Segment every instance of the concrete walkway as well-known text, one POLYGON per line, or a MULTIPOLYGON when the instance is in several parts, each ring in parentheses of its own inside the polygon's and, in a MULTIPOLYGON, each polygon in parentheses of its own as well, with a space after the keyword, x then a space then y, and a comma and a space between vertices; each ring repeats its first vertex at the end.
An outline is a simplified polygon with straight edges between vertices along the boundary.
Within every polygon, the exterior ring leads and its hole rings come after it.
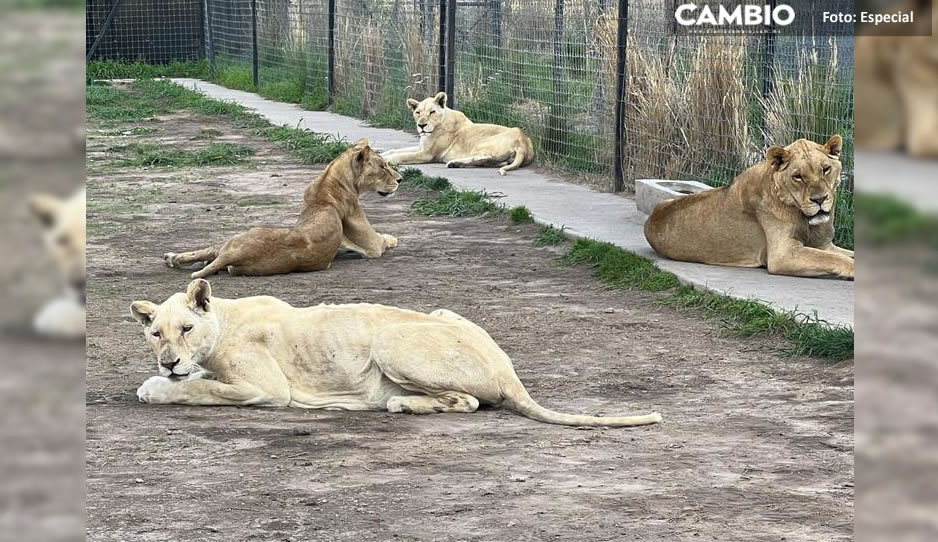
MULTIPOLYGON (((494 168, 447 169, 443 164, 431 164, 417 167, 428 175, 446 176, 455 186, 468 189, 482 189, 502 197, 498 200, 508 206, 525 205, 539 223, 565 227, 569 234, 607 241, 653 259, 661 269, 675 273, 682 282, 740 298, 760 300, 782 310, 815 314, 832 324, 854 326, 854 291, 852 282, 824 279, 811 279, 768 275, 764 269, 746 269, 693 264, 660 259, 648 245, 643 234, 644 215, 638 211, 632 200, 565 182, 526 168, 514 171, 502 178, 494 168)), ((374 128, 359 120, 326 112, 306 111, 296 105, 270 101, 252 93, 233 90, 196 79, 172 79, 177 83, 216 99, 235 102, 255 111, 274 124, 287 125, 338 136, 352 142, 367 137, 374 148, 381 151, 418 144, 415 134, 390 129, 374 128)))

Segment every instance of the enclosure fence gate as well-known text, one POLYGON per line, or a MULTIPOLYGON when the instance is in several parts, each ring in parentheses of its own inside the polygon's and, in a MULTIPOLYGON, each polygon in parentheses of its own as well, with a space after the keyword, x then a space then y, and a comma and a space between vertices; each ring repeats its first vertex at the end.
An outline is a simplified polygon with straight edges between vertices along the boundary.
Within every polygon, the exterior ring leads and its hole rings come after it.
MULTIPOLYGON (((768 144, 785 144, 802 137, 822 142, 836 132, 852 143, 853 73, 852 38, 778 35, 694 36, 678 34, 667 22, 665 11, 673 0, 168 0, 158 3, 141 0, 88 0, 88 58, 157 63, 197 60, 210 64, 211 79, 225 86, 254 90, 268 97, 363 118, 378 126, 413 130, 413 120, 404 101, 446 91, 450 106, 460 109, 475 121, 522 127, 535 141, 539 162, 568 172, 613 179, 612 190, 625 190, 635 178, 685 178, 721 185, 759 159, 768 144)), ((844 171, 852 177, 852 146, 844 150, 844 171)))

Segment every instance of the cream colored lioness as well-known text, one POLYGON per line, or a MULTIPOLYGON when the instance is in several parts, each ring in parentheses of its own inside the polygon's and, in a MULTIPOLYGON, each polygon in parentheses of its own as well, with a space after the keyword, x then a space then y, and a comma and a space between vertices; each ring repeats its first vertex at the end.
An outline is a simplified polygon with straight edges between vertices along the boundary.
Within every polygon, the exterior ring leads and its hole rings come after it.
POLYGON ((534 153, 531 141, 520 129, 491 124, 478 124, 471 121, 465 114, 447 107, 447 93, 439 92, 433 97, 429 97, 420 102, 409 98, 406 103, 412 110, 420 139, 419 146, 388 151, 382 154, 391 164, 419 164, 435 162, 445 163, 451 168, 472 166, 487 167, 500 167, 499 172, 503 176, 507 172, 533 163, 534 153))
POLYGON ((340 248, 358 253, 368 258, 378 258, 386 249, 396 247, 399 241, 391 235, 377 233, 370 224, 359 202, 359 194, 372 189, 385 198, 397 190, 402 177, 379 155, 372 151, 367 140, 363 139, 330 163, 322 173, 307 189, 304 196, 305 207, 293 228, 256 227, 233 237, 220 246, 182 253, 165 253, 164 260, 168 267, 177 267, 198 262, 209 262, 204 268, 191 274, 192 278, 206 277, 225 269, 232 275, 269 275, 305 271, 316 271, 328 268, 340 248))
POLYGON ((659 203, 645 223, 645 236, 649 243, 659 254, 670 259, 720 265, 748 267, 766 266, 770 273, 801 276, 832 276, 848 279, 854 278, 853 252, 833 245, 834 215, 841 170, 840 157, 843 141, 840 135, 834 135, 823 145, 800 139, 784 148, 775 145, 767 150, 765 161, 743 171, 731 185, 659 203))
POLYGON ((482 328, 443 308, 428 314, 386 306, 366 304, 330 305, 296 308, 271 296, 226 299, 213 297, 207 280, 194 280, 185 293, 176 293, 160 305, 145 300, 132 303, 131 314, 142 324, 146 340, 157 356, 159 375, 147 379, 136 393, 142 402, 199 405, 249 405, 351 410, 383 410, 416 414, 475 411, 480 404, 503 405, 536 420, 564 425, 627 426, 656 423, 662 418, 657 414, 621 417, 599 417, 563 414, 541 407, 529 395, 513 370, 510 359, 482 328))

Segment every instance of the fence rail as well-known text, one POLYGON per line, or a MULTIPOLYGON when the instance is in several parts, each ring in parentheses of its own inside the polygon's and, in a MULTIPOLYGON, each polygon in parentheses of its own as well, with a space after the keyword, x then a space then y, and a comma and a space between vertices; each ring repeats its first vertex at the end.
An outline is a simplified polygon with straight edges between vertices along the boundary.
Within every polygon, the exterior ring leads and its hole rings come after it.
MULTIPOLYGON (((712 36, 679 35, 667 24, 664 9, 672 0, 224 0, 172 0, 156 4, 139 0, 88 0, 88 42, 101 41, 94 58, 164 63, 173 60, 208 59, 217 82, 240 88, 253 88, 265 95, 363 118, 377 125, 412 130, 414 125, 404 101, 447 90, 451 103, 475 120, 523 127, 536 143, 539 162, 565 171, 611 177, 610 190, 626 189, 635 178, 688 178, 721 185, 759 158, 766 145, 788 143, 800 137, 821 141, 836 132, 853 141, 853 37, 777 36, 750 35, 712 36), (110 29, 102 33, 104 20, 115 5, 119 8, 110 29)), ((845 153, 847 176, 852 175, 852 146, 845 153)))

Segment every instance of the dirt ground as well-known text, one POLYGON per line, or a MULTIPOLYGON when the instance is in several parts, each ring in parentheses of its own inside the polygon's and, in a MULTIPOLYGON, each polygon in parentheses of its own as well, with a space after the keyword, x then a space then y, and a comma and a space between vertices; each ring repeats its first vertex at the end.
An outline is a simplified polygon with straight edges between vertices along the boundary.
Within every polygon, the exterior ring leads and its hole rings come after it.
POLYGON ((217 120, 180 114, 147 125, 157 131, 143 136, 115 136, 89 131, 89 294, 87 390, 87 531, 89 540, 292 540, 296 541, 485 540, 681 541, 688 540, 853 540, 853 367, 779 355, 777 344, 724 336, 718 323, 657 306, 652 293, 604 291, 584 267, 561 267, 555 262, 562 249, 533 247, 534 226, 514 227, 502 219, 426 219, 408 211, 417 191, 384 200, 371 193, 362 199, 375 228, 399 237, 401 245, 378 260, 343 259, 324 272, 262 278, 216 276, 211 281, 217 297, 273 294, 295 305, 372 301, 425 311, 445 306, 484 326, 513 360, 519 376, 539 403, 566 412, 598 414, 662 412, 664 424, 636 429, 580 429, 542 424, 501 409, 421 417, 383 413, 163 406, 138 404, 134 390, 156 370, 155 360, 127 308, 136 298, 160 301, 187 286, 188 274, 164 267, 160 255, 213 243, 255 224, 288 225, 298 216, 303 190, 319 171, 292 161, 269 144, 217 120), (156 140, 194 147, 208 142, 193 138, 204 128, 222 131, 218 141, 248 143, 259 150, 250 167, 132 170, 114 168, 108 147, 134 140, 156 140))

